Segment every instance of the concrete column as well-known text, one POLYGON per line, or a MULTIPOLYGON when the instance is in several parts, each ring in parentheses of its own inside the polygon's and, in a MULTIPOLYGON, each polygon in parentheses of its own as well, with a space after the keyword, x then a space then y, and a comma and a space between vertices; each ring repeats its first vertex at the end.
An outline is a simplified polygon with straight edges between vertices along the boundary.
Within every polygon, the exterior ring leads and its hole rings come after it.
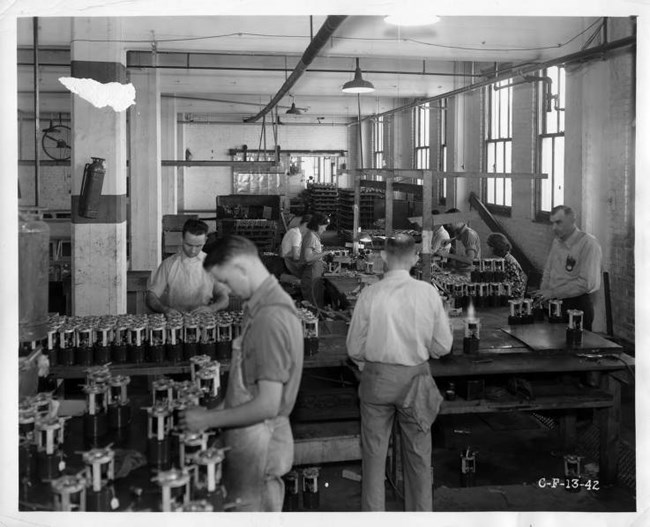
MULTIPOLYGON (((178 127, 177 123, 176 100, 173 98, 161 98, 161 155, 163 160, 174 160, 179 159, 177 156, 177 135, 178 127)), ((162 167, 161 171, 162 187, 161 196, 162 210, 162 214, 177 214, 178 206, 178 192, 177 173, 178 169, 175 167, 162 167)))
MULTIPOLYGON (((127 236, 126 231, 126 112, 117 113, 109 107, 97 108, 77 95, 72 95, 72 127, 73 133, 72 164, 72 311, 76 316, 126 313, 127 236), (91 162, 91 157, 101 157, 107 161, 98 216, 92 220, 78 216, 79 197, 85 164, 91 162)), ((71 52, 73 77, 92 78, 100 82, 126 82, 125 53, 119 40, 123 38, 121 23, 115 18, 73 18, 71 52)))
POLYGON ((151 270, 156 269, 161 260, 162 216, 161 143, 161 122, 159 80, 158 70, 147 70, 143 72, 132 73, 131 78, 136 90, 136 104, 130 110, 130 148, 131 228, 131 268, 137 270, 151 270))

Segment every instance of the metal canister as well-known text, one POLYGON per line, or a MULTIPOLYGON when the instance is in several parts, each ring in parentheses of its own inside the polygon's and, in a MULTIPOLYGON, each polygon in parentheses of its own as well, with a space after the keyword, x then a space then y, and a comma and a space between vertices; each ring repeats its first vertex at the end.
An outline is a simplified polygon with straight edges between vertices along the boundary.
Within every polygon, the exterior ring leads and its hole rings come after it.
POLYGON ((319 494, 318 478, 319 474, 319 467, 309 467, 302 470, 302 485, 303 505, 305 509, 315 510, 319 508, 320 503, 319 494))
POLYGON ((283 477, 285 484, 285 493, 283 511, 288 512, 298 511, 300 506, 299 477, 298 471, 292 470, 283 477))

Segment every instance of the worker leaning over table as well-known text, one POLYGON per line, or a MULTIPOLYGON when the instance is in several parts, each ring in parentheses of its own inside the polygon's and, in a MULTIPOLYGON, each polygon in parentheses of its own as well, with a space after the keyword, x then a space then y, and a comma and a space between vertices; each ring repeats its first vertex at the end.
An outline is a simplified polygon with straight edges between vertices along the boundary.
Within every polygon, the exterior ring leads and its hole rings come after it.
POLYGON ((403 233, 386 239, 385 249, 380 253, 388 270, 379 282, 363 289, 355 306, 347 337, 347 348, 349 356, 361 369, 359 392, 361 416, 362 476, 362 511, 383 511, 385 507, 385 492, 384 481, 387 450, 393 422, 396 416, 401 434, 405 485, 405 507, 407 511, 432 511, 431 426, 437 415, 442 398, 431 375, 428 360, 449 354, 453 338, 447 316, 438 293, 432 285, 412 278, 409 272, 418 259, 413 238, 403 233))
POLYGON ((156 312, 170 314, 177 312, 194 312, 217 311, 226 307, 229 302, 229 295, 227 289, 216 281, 204 270, 203 265, 206 255, 202 250, 207 240, 208 226, 204 221, 190 219, 185 222, 182 232, 182 246, 180 251, 164 260, 152 276, 147 292, 146 301, 149 308, 156 312))
POLYGON ((286 269, 293 275, 297 277, 301 276, 303 266, 300 262, 302 240, 308 229, 307 226, 312 218, 312 214, 306 214, 301 217, 298 225, 287 230, 281 242, 280 255, 283 258, 286 269))
POLYGON ((574 211, 568 206, 561 205, 554 207, 551 211, 550 219, 555 237, 545 265, 541 284, 536 296, 539 300, 561 299, 563 315, 569 309, 578 309, 584 312, 583 324, 585 329, 591 330, 594 317, 593 294, 600 289, 602 253, 600 245, 595 237, 578 229, 574 211))
POLYGON ((234 340, 227 388, 223 407, 209 410, 199 407, 187 410, 181 417, 181 426, 191 431, 199 431, 211 428, 222 428, 225 445, 231 448, 226 454, 223 466, 224 481, 229 501, 242 500, 238 510, 276 512, 281 511, 284 495, 283 475, 291 469, 294 449, 292 433, 288 417, 295 403, 302 373, 303 357, 303 336, 302 325, 292 300, 260 260, 256 246, 249 239, 233 235, 218 241, 205 260, 204 266, 216 280, 222 282, 245 300, 244 315, 241 336, 234 340))

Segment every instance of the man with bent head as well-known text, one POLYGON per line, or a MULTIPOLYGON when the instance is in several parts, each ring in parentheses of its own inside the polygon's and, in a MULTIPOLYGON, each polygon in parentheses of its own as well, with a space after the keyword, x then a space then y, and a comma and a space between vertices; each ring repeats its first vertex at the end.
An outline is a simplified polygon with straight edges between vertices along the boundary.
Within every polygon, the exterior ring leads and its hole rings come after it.
POLYGON ((449 354, 453 338, 447 316, 437 291, 431 284, 411 278, 409 272, 418 259, 413 238, 403 233, 387 239, 382 255, 388 270, 380 281, 362 290, 355 306, 347 338, 348 355, 361 369, 359 392, 361 416, 362 474, 362 511, 383 511, 385 507, 385 492, 384 481, 387 450, 393 422, 396 416, 401 434, 405 485, 405 507, 407 511, 432 511, 431 426, 437 415, 442 398, 431 375, 428 360, 449 354))
POLYGON ((561 205, 552 208, 550 218, 555 238, 545 265, 542 281, 536 297, 541 300, 561 299, 563 314, 569 309, 578 309, 584 312, 584 329, 591 330, 594 317, 593 294, 600 289, 602 252, 601 248, 595 237, 582 231, 576 227, 575 212, 568 206, 561 205))
POLYGON ((180 251, 164 260, 153 275, 148 288, 146 299, 147 305, 152 311, 168 314, 183 312, 192 312, 197 313, 215 311, 225 308, 229 302, 229 294, 225 287, 214 281, 212 277, 204 270, 203 263, 206 255, 202 250, 207 240, 208 225, 204 222, 199 220, 190 219, 185 222, 182 233, 182 246, 180 251))
POLYGON ((302 373, 303 357, 303 334, 301 322, 291 299, 265 267, 253 242, 241 236, 232 235, 219 240, 205 259, 204 267, 213 277, 245 300, 244 316, 241 335, 233 341, 233 350, 224 407, 209 410, 200 407, 187 410, 181 418, 181 426, 191 431, 199 431, 211 428, 222 428, 225 444, 231 449, 226 453, 223 467, 225 484, 229 501, 241 499, 240 511, 250 511, 281 512, 284 495, 282 476, 290 471, 293 461, 293 439, 288 417, 294 406, 302 373))

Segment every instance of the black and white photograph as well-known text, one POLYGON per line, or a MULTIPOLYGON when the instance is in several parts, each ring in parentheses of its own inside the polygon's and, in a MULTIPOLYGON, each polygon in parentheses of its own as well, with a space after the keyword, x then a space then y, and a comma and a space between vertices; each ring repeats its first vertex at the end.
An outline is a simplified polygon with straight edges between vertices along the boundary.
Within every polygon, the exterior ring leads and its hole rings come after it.
POLYGON ((650 4, 620 0, 601 5, 575 0, 526 6, 513 0, 445 3, 421 0, 184 2, 11 0, 0 3, 1 273, 2 399, 0 527, 144 523, 310 525, 394 523, 533 527, 562 525, 621 526, 650 524, 647 511, 648 376, 644 325, 650 320, 645 274, 650 245, 647 232, 650 158, 650 4))

